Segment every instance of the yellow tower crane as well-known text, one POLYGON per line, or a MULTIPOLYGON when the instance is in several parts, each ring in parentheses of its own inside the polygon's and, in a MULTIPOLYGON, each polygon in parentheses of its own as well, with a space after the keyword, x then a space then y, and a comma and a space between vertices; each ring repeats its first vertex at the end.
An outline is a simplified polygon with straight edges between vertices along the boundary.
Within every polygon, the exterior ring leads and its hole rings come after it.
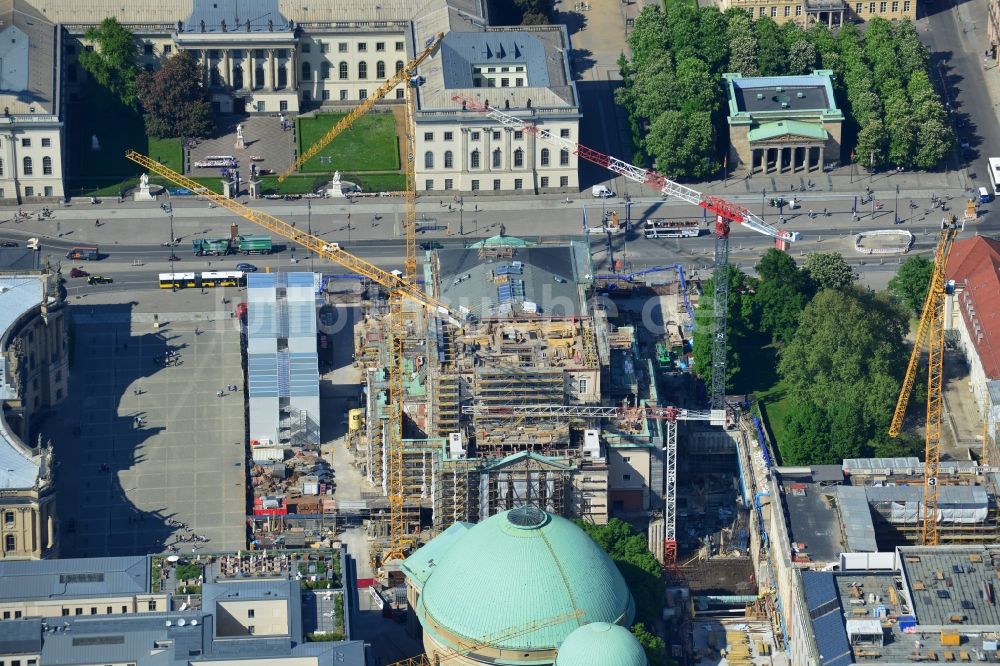
POLYGON ((936 247, 932 274, 913 347, 889 430, 889 436, 896 437, 901 432, 903 421, 914 382, 924 342, 928 344, 928 378, 926 411, 923 516, 921 535, 923 545, 937 545, 939 540, 938 521, 938 477, 939 473, 942 414, 944 336, 944 306, 946 295, 946 267, 958 230, 954 217, 949 220, 943 221, 936 247))
POLYGON ((524 636, 544 628, 572 620, 577 620, 578 626, 583 624, 582 619, 586 613, 582 610, 576 610, 551 617, 526 623, 498 632, 489 635, 478 641, 461 641, 459 647, 445 652, 435 654, 432 660, 425 655, 414 657, 391 663, 389 666, 436 666, 454 658, 466 656, 485 648, 496 648, 497 643, 524 636))
POLYGON ((267 213, 247 207, 237 201, 211 191, 199 183, 138 152, 129 150, 125 156, 141 166, 175 184, 203 196, 210 201, 288 240, 295 242, 321 257, 332 261, 385 287, 390 295, 389 374, 390 378, 389 461, 390 538, 389 545, 382 558, 383 562, 404 558, 410 543, 406 535, 403 514, 402 451, 402 400, 403 396, 402 365, 403 330, 402 298, 409 298, 448 320, 452 325, 460 326, 460 320, 442 303, 425 292, 410 279, 385 270, 341 249, 338 245, 301 231, 285 221, 267 213))
POLYGON ((282 182, 306 162, 317 154, 341 133, 347 129, 360 117, 366 113, 390 91, 395 88, 398 84, 415 76, 417 67, 436 52, 445 34, 439 33, 429 39, 423 50, 407 63, 393 76, 388 79, 370 96, 346 115, 320 139, 309 148, 301 153, 291 166, 279 175, 278 180, 282 182))

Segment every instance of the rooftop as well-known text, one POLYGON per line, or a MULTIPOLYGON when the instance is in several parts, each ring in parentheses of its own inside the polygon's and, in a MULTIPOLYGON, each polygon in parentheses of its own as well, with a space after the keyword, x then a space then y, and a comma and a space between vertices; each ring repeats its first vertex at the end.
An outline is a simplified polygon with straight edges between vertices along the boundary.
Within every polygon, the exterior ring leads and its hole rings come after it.
POLYGON ((943 626, 958 629, 979 626, 990 626, 992 631, 1000 631, 1000 607, 996 602, 998 573, 1000 569, 1000 547, 956 547, 946 546, 937 548, 914 547, 900 548, 902 567, 919 626, 943 626))
POLYGON ((957 305, 988 379, 1000 379, 1000 241, 979 236, 956 241, 949 259, 946 272, 947 279, 959 283, 960 293, 956 298, 957 305))
POLYGON ((832 70, 815 70, 811 75, 766 77, 746 77, 738 73, 728 73, 723 75, 727 89, 730 116, 742 114, 759 118, 791 116, 801 116, 803 112, 839 113, 833 93, 832 70))
POLYGON ((469 248, 441 249, 436 252, 436 274, 441 300, 459 307, 464 307, 480 318, 509 315, 511 312, 537 314, 547 317, 569 317, 585 315, 586 309, 580 285, 588 282, 591 272, 591 265, 584 245, 576 243, 553 246, 518 247, 508 256, 485 256, 483 251, 469 248))
MULTIPOLYGON (((44 277, 36 275, 0 277, 0 399, 15 399, 20 397, 13 377, 9 373, 6 358, 2 352, 8 343, 8 336, 11 328, 25 315, 41 304, 44 297, 44 277)), ((0 415, 0 489, 30 489, 38 482, 41 461, 29 451, 15 434, 8 429, 4 419, 0 415)))
POLYGON ((145 594, 150 592, 150 564, 148 556, 129 556, 123 557, 63 559, 32 561, 16 561, 0 560, 0 599, 8 600, 94 597, 145 594))
POLYGON ((281 13, 279 0, 194 0, 191 14, 183 21, 182 32, 197 33, 213 33, 286 32, 291 30, 288 21, 281 13))
POLYGON ((56 80, 58 75, 57 58, 59 39, 56 26, 34 7, 23 0, 0 0, 0 96, 0 104, 12 114, 55 114, 59 113, 56 80))

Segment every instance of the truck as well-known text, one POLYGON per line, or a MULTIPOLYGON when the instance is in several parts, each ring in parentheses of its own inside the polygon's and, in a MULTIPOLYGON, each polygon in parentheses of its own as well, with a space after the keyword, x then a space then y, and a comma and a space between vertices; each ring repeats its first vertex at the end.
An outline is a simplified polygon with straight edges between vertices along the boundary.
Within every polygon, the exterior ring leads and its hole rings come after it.
POLYGON ((75 246, 70 248, 66 256, 67 259, 71 259, 93 261, 97 261, 99 258, 99 252, 97 246, 75 246))
POLYGON ((192 250, 198 256, 217 256, 230 254, 231 248, 231 243, 229 238, 203 238, 192 240, 192 250))
POLYGON ((238 249, 243 255, 256 254, 270 254, 273 248, 271 236, 262 235, 247 235, 239 237, 238 249))
POLYGON ((608 198, 615 197, 616 193, 612 190, 603 185, 594 185, 592 188, 592 196, 596 198, 608 198))

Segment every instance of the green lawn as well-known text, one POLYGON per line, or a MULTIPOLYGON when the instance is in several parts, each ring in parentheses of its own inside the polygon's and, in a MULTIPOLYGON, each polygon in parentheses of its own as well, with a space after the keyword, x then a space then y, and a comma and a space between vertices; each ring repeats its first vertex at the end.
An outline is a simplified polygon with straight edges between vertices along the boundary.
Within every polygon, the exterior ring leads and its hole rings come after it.
POLYGON ((82 88, 80 100, 71 104, 68 112, 67 135, 68 171, 67 176, 69 193, 74 196, 96 195, 101 196, 116 196, 121 189, 136 184, 141 171, 140 167, 125 157, 125 150, 132 149, 154 158, 174 170, 182 170, 182 147, 179 139, 156 139, 147 137, 141 115, 136 110, 127 108, 97 85, 89 83, 82 88), (96 134, 101 150, 92 150, 92 138, 96 134))
MULTIPOLYGON (((306 162, 300 170, 307 172, 330 172, 339 171, 347 173, 374 171, 388 171, 400 169, 400 158, 393 113, 370 113, 357 119, 351 128, 342 133, 318 154, 306 162)), ((300 154, 322 138, 345 114, 319 114, 315 116, 297 119, 298 127, 298 149, 300 154)))
POLYGON ((792 405, 790 400, 787 396, 786 388, 781 381, 766 390, 757 392, 758 403, 774 445, 781 455, 781 444, 785 431, 785 424, 791 413, 792 405))
POLYGON ((741 369, 734 379, 733 393, 739 394, 752 393, 756 396, 767 428, 775 446, 779 452, 785 429, 785 423, 790 413, 791 405, 787 397, 786 387, 777 375, 777 348, 768 344, 761 347, 749 346, 740 352, 741 369))

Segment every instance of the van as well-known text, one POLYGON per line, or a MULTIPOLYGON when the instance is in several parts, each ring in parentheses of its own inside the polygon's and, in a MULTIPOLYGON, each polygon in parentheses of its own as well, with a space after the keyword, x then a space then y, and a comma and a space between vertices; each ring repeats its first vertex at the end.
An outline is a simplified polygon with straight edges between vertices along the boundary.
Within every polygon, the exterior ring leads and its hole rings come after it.
POLYGON ((615 192, 603 185, 594 185, 592 188, 592 196, 596 198, 610 198, 615 196, 615 192))
POLYGON ((991 199, 991 196, 988 190, 984 187, 979 187, 979 197, 980 203, 989 203, 991 199))

